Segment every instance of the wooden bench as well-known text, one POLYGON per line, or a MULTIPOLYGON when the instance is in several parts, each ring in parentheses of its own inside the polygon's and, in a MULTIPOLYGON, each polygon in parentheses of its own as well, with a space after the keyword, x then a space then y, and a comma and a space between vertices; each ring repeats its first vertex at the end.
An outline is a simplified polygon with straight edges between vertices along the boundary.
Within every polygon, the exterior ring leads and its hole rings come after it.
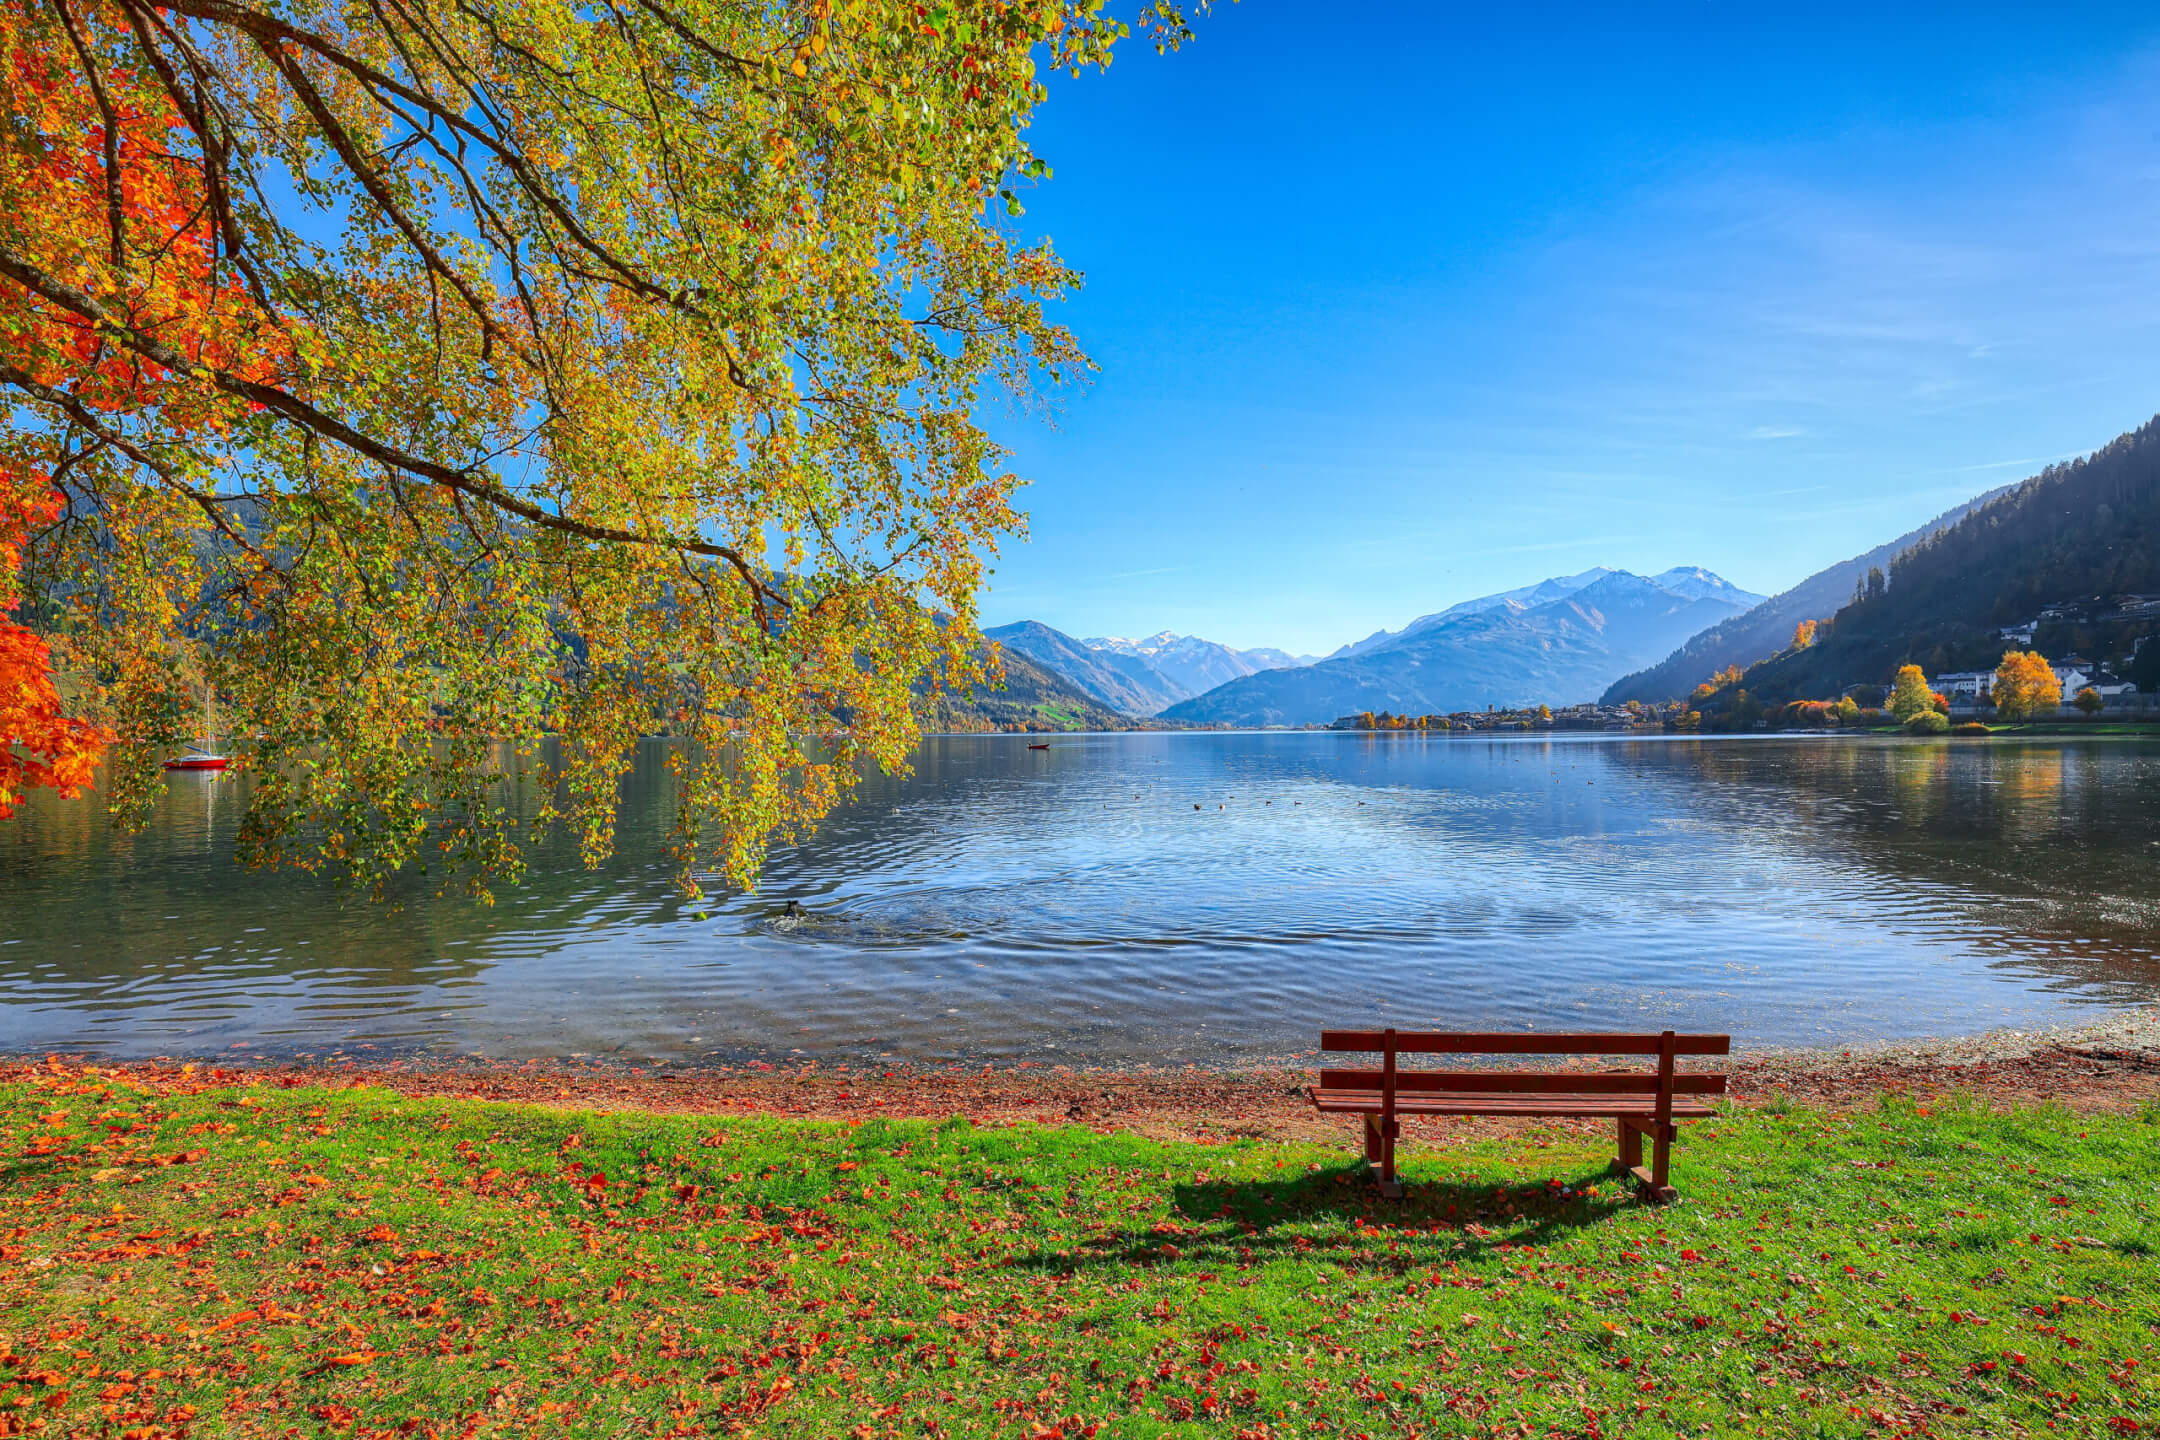
POLYGON ((1376 1167, 1382 1195, 1401 1198, 1393 1157, 1401 1115, 1482 1115, 1535 1117, 1611 1117, 1617 1121, 1618 1151, 1614 1172, 1632 1175, 1652 1201, 1670 1200, 1669 1161, 1678 1121, 1714 1115, 1707 1098, 1725 1093, 1726 1075, 1677 1072, 1676 1057, 1729 1054, 1729 1035, 1473 1033, 1420 1032, 1385 1030, 1323 1030, 1322 1051, 1384 1054, 1381 1069, 1323 1069, 1311 1095, 1317 1111, 1365 1116, 1365 1160, 1376 1167), (1423 1071, 1398 1069, 1397 1058, 1406 1054, 1655 1056, 1656 1070, 1585 1072, 1531 1072, 1507 1070, 1423 1071), (1642 1165, 1643 1136, 1653 1139, 1653 1163, 1642 1165))

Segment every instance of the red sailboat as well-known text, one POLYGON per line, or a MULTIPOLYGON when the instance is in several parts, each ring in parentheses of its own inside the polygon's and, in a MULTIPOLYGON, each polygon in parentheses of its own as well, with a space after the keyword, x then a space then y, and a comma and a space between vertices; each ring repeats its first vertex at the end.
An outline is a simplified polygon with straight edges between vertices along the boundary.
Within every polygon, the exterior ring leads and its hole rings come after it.
POLYGON ((231 764, 230 757, 216 753, 210 748, 214 738, 215 692, 205 696, 204 715, 205 727, 202 745, 181 756, 163 761, 163 769, 170 771, 223 771, 231 764))

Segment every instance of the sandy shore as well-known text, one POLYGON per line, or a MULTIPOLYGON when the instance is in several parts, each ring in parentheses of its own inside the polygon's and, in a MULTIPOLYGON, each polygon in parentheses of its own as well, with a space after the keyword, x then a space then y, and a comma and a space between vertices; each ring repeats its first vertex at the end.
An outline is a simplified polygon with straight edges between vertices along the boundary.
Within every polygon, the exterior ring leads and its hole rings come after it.
MULTIPOLYGON (((347 1062, 334 1065, 238 1064, 154 1062, 100 1066, 153 1084, 194 1083, 229 1074, 256 1084, 374 1084, 407 1094, 601 1109, 838 1119, 966 1117, 977 1124, 1066 1123, 1180 1139, 1277 1138, 1348 1144, 1350 1122, 1314 1114, 1304 1090, 1314 1077, 1312 1056, 1231 1071, 1100 1069, 1022 1064, 1006 1067, 747 1067, 682 1069, 541 1062, 441 1065, 347 1062)), ((2000 1031, 1971 1037, 1827 1050, 1770 1051, 1736 1055, 1728 1067, 1734 1099, 1755 1106, 1778 1097, 1835 1110, 1871 1105, 1888 1093, 1925 1100, 1963 1094, 1997 1104, 2055 1102, 2079 1111, 2132 1110, 2160 1100, 2160 1008, 2118 1012, 2087 1025, 2050 1031, 2000 1031)), ((1423 1135, 1492 1133, 1521 1122, 1449 1119, 1417 1122, 1423 1135)), ((62 1063, 83 1064, 85 1056, 60 1056, 62 1063)))

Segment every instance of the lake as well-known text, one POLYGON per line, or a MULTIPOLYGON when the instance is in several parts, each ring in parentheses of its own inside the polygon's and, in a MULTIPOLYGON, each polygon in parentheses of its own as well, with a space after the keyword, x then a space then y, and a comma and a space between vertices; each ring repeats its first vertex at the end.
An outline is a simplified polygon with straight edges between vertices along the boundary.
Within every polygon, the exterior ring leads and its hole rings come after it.
POLYGON ((578 870, 566 841, 536 845, 532 878, 488 908, 411 885, 391 910, 311 876, 243 872, 230 857, 241 779, 176 774, 147 832, 116 835, 94 801, 39 798, 0 830, 0 1052, 85 1051, 104 1056, 594 1057, 644 1063, 796 1058, 1227 1064, 1311 1049, 1322 1024, 1391 1023, 1401 1027, 1715 1029, 1753 1046, 1838 1043, 2058 1024, 2160 996, 2160 743, 2128 739, 1916 742, 1846 737, 1666 738, 1154 733, 1049 737, 938 737, 925 743, 910 779, 875 778, 805 846, 776 853, 760 894, 682 899, 662 847, 671 801, 664 742, 647 742, 626 785, 618 857, 597 874, 578 870))

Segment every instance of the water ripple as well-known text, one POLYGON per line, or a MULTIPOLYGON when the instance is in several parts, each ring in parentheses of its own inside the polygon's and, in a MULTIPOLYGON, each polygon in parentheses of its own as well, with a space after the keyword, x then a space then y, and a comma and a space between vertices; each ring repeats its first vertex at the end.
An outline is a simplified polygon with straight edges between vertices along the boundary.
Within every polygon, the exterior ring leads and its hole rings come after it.
POLYGON ((1459 1027, 1702 1025, 1760 1042, 1794 1043, 2047 1023, 2080 1006, 2150 1002, 2160 991, 2160 900, 2149 881, 2160 846, 2160 745, 2112 740, 1952 746, 1854 740, 1450 739, 1291 734, 1062 737, 1043 753, 1016 737, 950 737, 927 744, 909 781, 875 779, 808 844, 775 855, 762 893, 683 902, 661 846, 672 801, 663 745, 645 745, 627 784, 616 856, 598 875, 576 869, 566 842, 540 846, 532 882, 489 910, 413 890, 387 911, 302 875, 248 875, 228 860, 238 807, 228 782, 176 783, 146 834, 117 838, 84 802, 37 801, 0 835, 2 1050, 86 1049, 115 1054, 360 1050, 670 1058, 793 1053, 1222 1061, 1310 1048, 1319 1024, 1380 1020, 1459 1027))

